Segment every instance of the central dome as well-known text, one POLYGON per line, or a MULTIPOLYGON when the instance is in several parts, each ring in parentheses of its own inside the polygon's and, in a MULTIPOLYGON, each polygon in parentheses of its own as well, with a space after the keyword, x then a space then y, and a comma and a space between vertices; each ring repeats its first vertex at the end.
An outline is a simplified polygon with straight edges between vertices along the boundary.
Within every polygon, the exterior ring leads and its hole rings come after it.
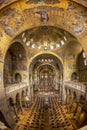
POLYGON ((35 27, 28 30, 27 30, 21 34, 20 34, 23 44, 25 44, 27 47, 35 49, 46 50, 51 50, 56 49, 64 45, 67 41, 67 37, 71 35, 67 32, 59 28, 51 26, 41 26, 39 27, 35 27))

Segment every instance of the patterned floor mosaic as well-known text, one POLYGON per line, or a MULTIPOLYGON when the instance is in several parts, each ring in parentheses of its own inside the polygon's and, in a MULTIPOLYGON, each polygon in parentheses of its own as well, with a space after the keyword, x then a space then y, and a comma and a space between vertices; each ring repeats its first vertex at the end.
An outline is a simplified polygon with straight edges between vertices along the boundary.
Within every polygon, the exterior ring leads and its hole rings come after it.
POLYGON ((57 96, 56 97, 54 96, 50 97, 50 96, 48 97, 38 96, 35 100, 33 105, 31 109, 32 110, 27 111, 26 115, 23 120, 23 122, 21 122, 17 128, 17 130, 75 130, 75 129, 69 119, 66 113, 64 106, 59 103, 58 100, 59 100, 57 96))

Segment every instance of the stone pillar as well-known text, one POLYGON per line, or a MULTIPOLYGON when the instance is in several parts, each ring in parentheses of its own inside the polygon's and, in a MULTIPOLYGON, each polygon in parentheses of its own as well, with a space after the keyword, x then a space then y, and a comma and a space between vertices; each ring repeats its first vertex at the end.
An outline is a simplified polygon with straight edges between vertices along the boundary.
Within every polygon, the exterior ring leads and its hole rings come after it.
POLYGON ((14 112, 16 116, 17 119, 18 117, 17 110, 15 105, 11 106, 13 107, 14 112))
POLYGON ((18 110, 20 110, 23 115, 22 105, 20 100, 17 100, 16 104, 18 108, 18 110))
POLYGON ((66 104, 66 92, 64 83, 62 83, 62 104, 66 104))
POLYGON ((60 90, 60 99, 62 102, 62 86, 63 85, 59 84, 60 90))
POLYGON ((80 94, 79 91, 76 97, 76 102, 79 103, 80 101, 80 94))
POLYGON ((33 76, 32 78, 33 75, 31 73, 31 77, 30 90, 30 101, 32 104, 33 100, 33 76))
POLYGON ((31 103, 33 103, 33 85, 31 88, 31 103))

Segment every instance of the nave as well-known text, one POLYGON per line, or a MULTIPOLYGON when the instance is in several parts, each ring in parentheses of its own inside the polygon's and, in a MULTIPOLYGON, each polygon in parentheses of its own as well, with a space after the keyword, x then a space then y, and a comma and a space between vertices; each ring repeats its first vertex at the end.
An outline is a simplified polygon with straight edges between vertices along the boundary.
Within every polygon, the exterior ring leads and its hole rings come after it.
POLYGON ((35 95, 35 99, 33 105, 32 104, 31 108, 27 108, 27 113, 25 110, 24 115, 19 122, 15 130, 75 130, 75 128, 72 124, 67 113, 67 111, 64 105, 61 105, 59 96, 55 94, 56 95, 50 95, 52 96, 46 95, 47 96, 41 95, 35 95))

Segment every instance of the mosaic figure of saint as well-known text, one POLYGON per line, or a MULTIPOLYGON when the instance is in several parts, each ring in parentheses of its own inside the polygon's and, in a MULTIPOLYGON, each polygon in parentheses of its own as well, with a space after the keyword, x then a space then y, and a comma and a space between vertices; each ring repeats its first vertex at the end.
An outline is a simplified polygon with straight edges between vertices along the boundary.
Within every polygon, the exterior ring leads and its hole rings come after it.
POLYGON ((41 21, 44 23, 48 23, 47 22, 49 18, 47 13, 48 12, 44 10, 42 11, 42 10, 35 13, 41 14, 40 15, 41 17, 41 21))

